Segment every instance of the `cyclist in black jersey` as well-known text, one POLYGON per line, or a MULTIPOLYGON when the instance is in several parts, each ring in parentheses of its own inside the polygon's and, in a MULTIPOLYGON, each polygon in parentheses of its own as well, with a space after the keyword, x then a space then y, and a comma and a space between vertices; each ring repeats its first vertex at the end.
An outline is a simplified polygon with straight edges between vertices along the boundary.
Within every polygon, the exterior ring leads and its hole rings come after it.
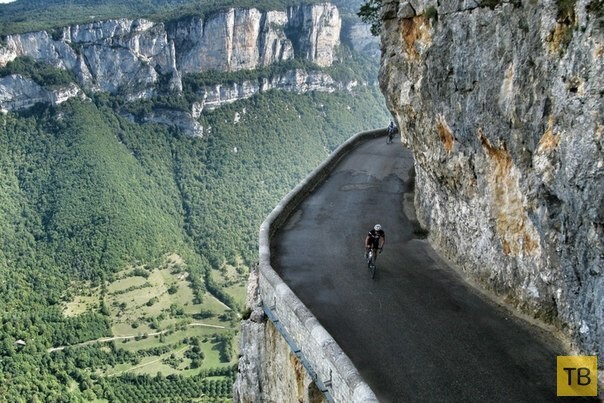
POLYGON ((365 239, 365 246, 366 250, 365 254, 366 258, 370 249, 374 249, 381 252, 385 242, 385 233, 382 229, 381 224, 376 224, 373 229, 369 231, 365 239))

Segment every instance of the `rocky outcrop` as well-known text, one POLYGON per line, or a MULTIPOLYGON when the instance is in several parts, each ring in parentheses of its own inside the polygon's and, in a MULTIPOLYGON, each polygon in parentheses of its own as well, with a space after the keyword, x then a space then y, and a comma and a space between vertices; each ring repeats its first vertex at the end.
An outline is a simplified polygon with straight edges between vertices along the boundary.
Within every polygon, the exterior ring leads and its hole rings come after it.
POLYGON ((212 71, 228 72, 263 67, 297 58, 307 60, 320 66, 329 66, 335 59, 335 49, 339 44, 341 21, 337 8, 330 3, 289 7, 287 12, 270 11, 266 12, 255 9, 234 8, 215 13, 205 18, 190 18, 167 25, 140 19, 120 19, 67 27, 52 33, 38 32, 7 36, 0 50, 0 67, 18 57, 27 56, 55 67, 73 72, 79 86, 88 91, 103 91, 125 95, 131 99, 151 97, 159 91, 182 91, 182 74, 212 71))
POLYGON ((482 7, 475 1, 407 1, 385 0, 382 12, 382 53, 380 83, 389 108, 401 127, 403 142, 414 150, 416 174, 416 206, 419 220, 430 232, 430 241, 465 273, 514 306, 556 326, 570 339, 574 348, 586 354, 601 354, 604 350, 604 116, 604 56, 603 11, 597 2, 586 0, 567 2, 498 1, 482 7))
POLYGON ((317 64, 324 67, 331 65, 335 58, 335 47, 340 43, 340 37, 341 21, 339 17, 338 9, 334 6, 326 3, 322 5, 311 7, 304 5, 292 7, 288 8, 288 17, 289 25, 286 29, 286 31, 303 33, 303 35, 292 35, 292 40, 295 51, 298 56, 308 60, 312 60, 317 64))
POLYGON ((263 13, 255 9, 231 9, 226 12, 213 15, 205 20, 199 18, 178 22, 172 30, 173 40, 182 51, 177 54, 179 68, 185 73, 195 73, 213 70, 222 71, 235 71, 245 69, 253 69, 293 59, 294 53, 292 42, 286 35, 284 30, 288 22, 286 13, 274 11, 263 13))
POLYGON ((198 92, 197 96, 201 101, 194 103, 192 115, 198 117, 205 110, 212 110, 222 105, 248 98, 256 94, 266 92, 272 90, 280 90, 300 94, 313 91, 324 92, 332 92, 345 89, 350 91, 357 84, 353 82, 344 88, 343 84, 335 81, 332 77, 325 73, 318 71, 307 71, 299 69, 293 69, 282 75, 276 75, 270 78, 264 78, 256 80, 249 80, 227 84, 218 84, 204 87, 198 92))
POLYGON ((275 11, 262 12, 256 9, 233 9, 212 15, 205 19, 197 18, 181 21, 170 27, 170 36, 177 48, 177 66, 182 73, 194 73, 214 70, 219 71, 235 71, 263 67, 297 58, 308 60, 320 66, 330 66, 335 59, 335 49, 340 42, 341 21, 338 10, 334 5, 326 4, 291 6, 287 12, 275 11))
POLYGON ((32 80, 18 75, 12 75, 0 78, 0 111, 5 112, 12 110, 26 109, 31 107, 38 103, 57 105, 73 97, 85 98, 84 94, 78 86, 74 84, 58 88, 44 88, 32 80))
POLYGON ((105 91, 113 93, 123 92, 133 98, 149 96, 155 92, 155 85, 161 75, 171 75, 174 79, 171 84, 172 89, 181 89, 180 76, 175 67, 173 43, 168 41, 166 32, 162 24, 156 24, 143 20, 127 20, 123 19, 63 28, 59 33, 50 34, 44 31, 19 35, 8 35, 5 40, 6 45, 0 49, 0 62, 3 66, 9 61, 18 57, 27 56, 55 67, 73 72, 79 85, 90 91, 105 91))
MULTIPOLYGON (((157 109, 138 118, 130 114, 125 115, 129 120, 141 123, 156 123, 177 128, 187 135, 193 137, 202 137, 209 131, 197 121, 203 112, 213 110, 223 105, 249 98, 254 95, 272 90, 278 90, 301 94, 313 91, 322 92, 333 92, 339 90, 352 91, 357 84, 356 82, 350 82, 346 86, 333 80, 329 75, 319 71, 314 72, 296 69, 281 75, 277 75, 269 79, 248 80, 241 82, 235 82, 228 84, 219 84, 206 86, 200 89, 196 95, 198 101, 192 103, 190 112, 166 109, 157 109)), ((0 96, 0 105, 3 100, 0 96)))

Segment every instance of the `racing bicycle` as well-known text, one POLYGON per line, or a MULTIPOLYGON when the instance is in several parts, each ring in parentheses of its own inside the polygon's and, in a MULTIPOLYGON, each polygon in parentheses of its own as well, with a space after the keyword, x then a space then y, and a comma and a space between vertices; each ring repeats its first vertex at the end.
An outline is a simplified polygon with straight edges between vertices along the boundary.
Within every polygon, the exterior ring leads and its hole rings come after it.
POLYGON ((367 254, 367 264, 369 272, 370 278, 374 280, 376 269, 376 261, 378 252, 378 248, 370 248, 367 254))

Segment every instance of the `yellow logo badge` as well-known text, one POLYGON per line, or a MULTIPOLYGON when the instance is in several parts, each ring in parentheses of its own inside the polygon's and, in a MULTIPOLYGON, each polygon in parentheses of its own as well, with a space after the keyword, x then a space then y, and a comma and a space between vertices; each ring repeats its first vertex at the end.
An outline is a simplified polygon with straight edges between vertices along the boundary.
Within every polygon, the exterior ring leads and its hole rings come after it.
POLYGON ((597 370, 597 356, 557 356, 557 396, 597 396, 598 383, 597 370))

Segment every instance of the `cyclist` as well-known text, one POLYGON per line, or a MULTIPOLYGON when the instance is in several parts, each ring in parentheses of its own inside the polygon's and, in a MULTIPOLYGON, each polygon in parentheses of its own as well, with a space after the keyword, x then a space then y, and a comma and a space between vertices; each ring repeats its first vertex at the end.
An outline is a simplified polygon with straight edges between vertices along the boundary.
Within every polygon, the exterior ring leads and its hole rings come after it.
MULTIPOLYGON (((365 249, 366 247, 365 257, 367 258, 369 250, 373 249, 377 252, 377 250, 382 251, 385 241, 385 233, 382 229, 381 224, 376 224, 368 233, 365 239, 365 249)), ((377 260, 377 253, 375 256, 377 260)))
POLYGON ((396 126, 395 126, 393 121, 390 121, 390 123, 388 127, 387 128, 388 139, 387 142, 388 144, 392 143, 393 137, 396 131, 396 126))

